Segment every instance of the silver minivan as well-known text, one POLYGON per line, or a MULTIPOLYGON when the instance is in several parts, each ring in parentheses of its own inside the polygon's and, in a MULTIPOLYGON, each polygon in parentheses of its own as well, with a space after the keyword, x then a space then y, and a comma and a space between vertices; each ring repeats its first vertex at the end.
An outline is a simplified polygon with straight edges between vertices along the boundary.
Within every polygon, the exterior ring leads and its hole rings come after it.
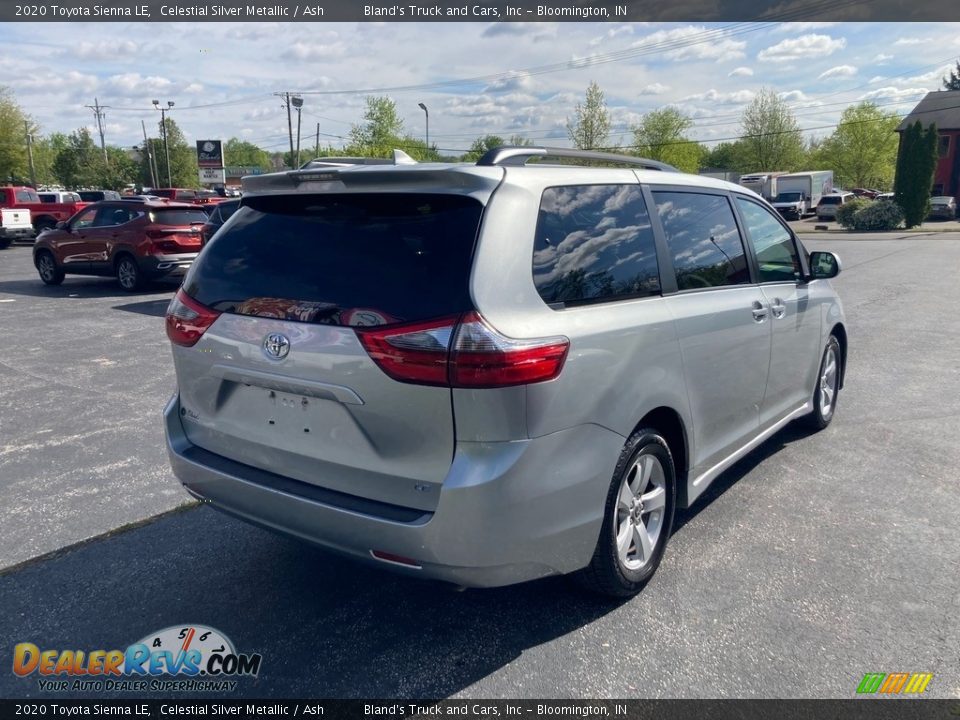
POLYGON ((690 505, 722 471, 795 418, 824 429, 834 415, 848 352, 842 305, 828 280, 840 271, 839 259, 829 252, 808 253, 771 205, 749 190, 638 158, 525 146, 491 150, 475 164, 416 164, 397 151, 393 163, 328 166, 247 178, 241 207, 203 249, 166 313, 179 387, 164 412, 168 449, 174 471, 192 495, 231 515, 400 572, 470 586, 499 586, 555 574, 571 574, 610 596, 635 594, 655 572, 669 538, 676 508, 690 505))

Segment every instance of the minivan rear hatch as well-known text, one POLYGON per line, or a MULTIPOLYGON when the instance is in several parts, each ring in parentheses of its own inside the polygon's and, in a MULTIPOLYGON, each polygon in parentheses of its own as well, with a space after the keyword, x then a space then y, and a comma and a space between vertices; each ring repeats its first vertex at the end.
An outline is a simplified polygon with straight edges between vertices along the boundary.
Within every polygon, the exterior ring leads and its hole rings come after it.
POLYGON ((391 378, 371 359, 354 328, 410 323, 457 315, 470 310, 469 277, 483 206, 479 200, 465 195, 405 192, 264 195, 248 198, 201 253, 184 280, 183 291, 193 300, 221 314, 193 347, 174 346, 184 431, 192 443, 213 453, 312 485, 423 511, 434 509, 454 452, 454 426, 450 388, 406 383, 391 378))

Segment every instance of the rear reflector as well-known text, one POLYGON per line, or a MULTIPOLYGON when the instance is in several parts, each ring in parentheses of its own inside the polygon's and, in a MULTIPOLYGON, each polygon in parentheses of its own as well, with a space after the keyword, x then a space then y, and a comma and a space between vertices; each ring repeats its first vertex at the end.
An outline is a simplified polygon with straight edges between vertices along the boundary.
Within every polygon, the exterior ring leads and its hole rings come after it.
POLYGON ((395 554, 377 550, 371 550, 371 555, 377 559, 386 562, 400 565, 416 569, 421 569, 421 565, 416 560, 395 554))
POLYGON ((221 314, 201 304, 192 298, 180 289, 169 305, 165 316, 167 337, 174 343, 186 347, 194 346, 205 332, 221 314))
POLYGON ((570 341, 563 336, 522 340, 509 338, 496 331, 476 312, 469 312, 460 317, 448 317, 430 321, 386 328, 356 328, 358 337, 370 356, 387 375, 396 380, 409 383, 464 388, 496 388, 546 381, 558 376, 564 364, 570 341))

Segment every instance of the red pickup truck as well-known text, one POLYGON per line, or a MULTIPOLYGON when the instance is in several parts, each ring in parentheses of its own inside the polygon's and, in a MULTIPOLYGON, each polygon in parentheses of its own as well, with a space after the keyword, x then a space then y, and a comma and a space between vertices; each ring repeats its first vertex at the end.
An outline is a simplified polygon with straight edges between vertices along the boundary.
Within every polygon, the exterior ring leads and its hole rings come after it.
POLYGON ((58 222, 65 221, 71 217, 77 212, 90 204, 86 202, 43 203, 34 188, 20 186, 0 187, 0 208, 21 209, 30 211, 34 229, 37 234, 43 231, 56 226, 58 222))

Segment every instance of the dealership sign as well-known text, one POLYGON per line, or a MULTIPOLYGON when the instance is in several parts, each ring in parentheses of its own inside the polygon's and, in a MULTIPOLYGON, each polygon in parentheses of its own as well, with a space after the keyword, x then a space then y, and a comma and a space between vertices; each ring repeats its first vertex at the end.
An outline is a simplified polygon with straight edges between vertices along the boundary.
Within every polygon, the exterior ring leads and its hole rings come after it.
POLYGON ((203 168, 224 168, 224 162, 222 144, 221 140, 198 140, 196 144, 197 151, 198 167, 203 168))

